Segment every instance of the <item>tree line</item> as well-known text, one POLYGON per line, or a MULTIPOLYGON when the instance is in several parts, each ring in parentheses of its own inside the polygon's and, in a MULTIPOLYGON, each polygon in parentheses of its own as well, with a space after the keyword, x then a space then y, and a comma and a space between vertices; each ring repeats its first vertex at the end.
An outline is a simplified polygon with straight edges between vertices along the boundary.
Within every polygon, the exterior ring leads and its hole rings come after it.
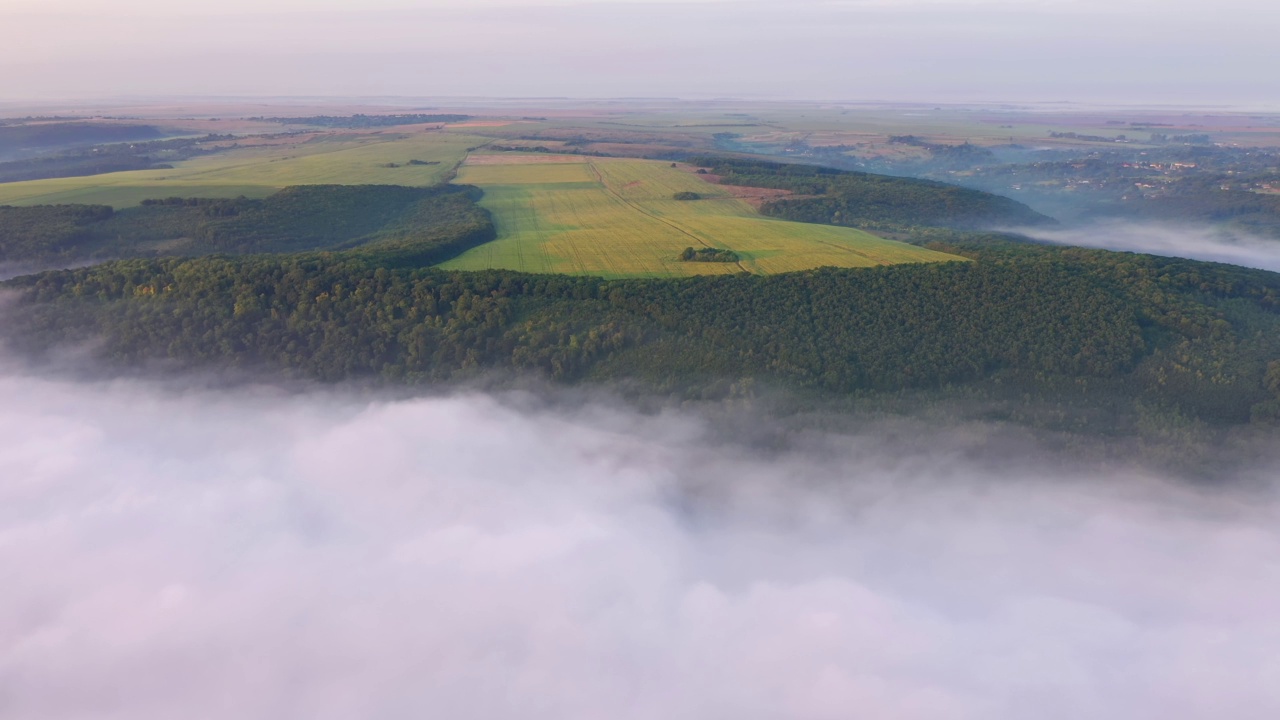
POLYGON ((145 201, 139 206, 116 211, 107 206, 63 205, 22 207, 0 206, 0 262, 79 262, 114 258, 177 255, 284 253, 323 250, 357 250, 371 260, 394 265, 434 263, 494 237, 494 228, 487 212, 475 204, 481 192, 472 186, 444 185, 434 187, 313 185, 286 188, 264 199, 166 198, 145 201))
POLYGON ((938 182, 834 169, 818 166, 715 157, 693 158, 692 163, 706 167, 725 184, 786 190, 796 195, 766 202, 761 208, 762 214, 794 221, 861 227, 883 223, 960 228, 1039 225, 1053 221, 1023 204, 1002 196, 938 182))
POLYGON ((21 296, 9 325, 15 342, 32 354, 98 337, 100 360, 129 368, 160 359, 184 367, 238 367, 327 381, 367 378, 398 382, 450 381, 493 370, 532 371, 557 381, 624 380, 675 392, 703 392, 730 379, 843 395, 970 387, 975 392, 1096 406, 1161 407, 1176 416, 1214 424, 1272 422, 1280 408, 1274 363, 1280 362, 1280 275, 1214 264, 1089 250, 1023 246, 958 233, 936 245, 975 257, 974 263, 914 264, 858 269, 826 269, 764 277, 743 274, 668 280, 619 280, 497 272, 446 272, 431 268, 385 267, 348 253, 122 261, 22 278, 9 283, 21 296))

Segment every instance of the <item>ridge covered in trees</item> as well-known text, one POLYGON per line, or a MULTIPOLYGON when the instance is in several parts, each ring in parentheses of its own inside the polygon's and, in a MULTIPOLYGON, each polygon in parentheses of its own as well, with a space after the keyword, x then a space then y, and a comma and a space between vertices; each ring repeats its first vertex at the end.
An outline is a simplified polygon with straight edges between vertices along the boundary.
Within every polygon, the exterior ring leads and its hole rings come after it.
POLYGON ((0 124, 0 157, 10 154, 29 153, 36 150, 71 146, 159 139, 166 134, 152 125, 81 121, 63 122, 25 122, 21 124, 0 124))
POLYGON ((51 178, 89 176, 116 172, 173 167, 170 163, 232 149, 235 145, 214 146, 207 144, 217 141, 234 141, 235 136, 211 134, 200 138, 184 138, 143 142, 120 142, 63 150, 53 155, 0 162, 0 182, 16 182, 51 178))
POLYGON ((946 247, 972 256, 977 262, 821 270, 765 277, 736 275, 667 280, 601 280, 596 278, 380 267, 344 253, 124 261, 21 278, 7 284, 20 295, 9 322, 16 345, 37 355, 62 345, 100 337, 99 359, 126 368, 161 360, 184 367, 249 368, 326 381, 369 378, 398 382, 459 380, 492 370, 533 371, 561 382, 627 380, 674 392, 723 392, 748 382, 840 395, 967 387, 977 396, 1080 406, 1058 414, 1077 429, 1106 432, 1156 416, 1221 426, 1280 419, 1276 363, 1280 361, 1280 275, 1223 265, 1092 250, 993 243, 988 239, 956 233, 946 247))
POLYGON ((835 169, 818 166, 716 157, 691 158, 691 163, 707 168, 725 184, 792 191, 798 196, 770 200, 762 205, 761 212, 766 215, 793 221, 860 227, 891 224, 969 229, 1048 224, 1053 220, 1010 198, 939 182, 835 169))
POLYGON ((444 185, 435 187, 311 185, 286 188, 264 199, 171 198, 145 201, 141 206, 119 210, 104 206, 65 205, 20 207, 0 206, 0 262, 77 262, 110 258, 218 254, 277 253, 358 248, 368 257, 392 266, 433 264, 495 237, 489 214, 475 204, 481 192, 472 186, 444 185))

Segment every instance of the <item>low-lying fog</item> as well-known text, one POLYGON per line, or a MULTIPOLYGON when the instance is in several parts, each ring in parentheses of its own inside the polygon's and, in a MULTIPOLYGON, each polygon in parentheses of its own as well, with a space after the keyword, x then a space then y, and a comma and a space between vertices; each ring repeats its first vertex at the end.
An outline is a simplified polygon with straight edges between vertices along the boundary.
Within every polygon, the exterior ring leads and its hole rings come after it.
POLYGON ((1019 234, 1055 244, 1083 246, 1118 251, 1127 251, 1232 264, 1272 271, 1280 273, 1280 240, 1267 239, 1241 232, 1206 226, 1152 223, 1108 222, 1063 229, 1030 228, 1017 230, 1019 234))
POLYGON ((750 718, 994 719, 1275 718, 1280 714, 1280 513, 1270 481, 1196 486, 1135 471, 1095 474, 1053 470, 1032 453, 993 472, 964 437, 917 437, 906 454, 875 436, 808 436, 772 452, 718 439, 707 421, 685 414, 642 415, 607 403, 551 407, 520 395, 374 400, 340 392, 286 393, 263 388, 184 391, 131 382, 51 381, 13 370, 0 373, 0 716, 10 719, 118 718, 131 720, 425 718, 663 719, 750 718))

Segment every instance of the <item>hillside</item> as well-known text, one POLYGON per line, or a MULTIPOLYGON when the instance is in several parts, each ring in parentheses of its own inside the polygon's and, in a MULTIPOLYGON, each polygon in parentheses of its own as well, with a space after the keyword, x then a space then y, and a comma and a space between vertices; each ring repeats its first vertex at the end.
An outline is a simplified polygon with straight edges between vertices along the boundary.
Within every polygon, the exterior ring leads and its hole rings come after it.
POLYGON ((706 168, 724 184, 784 190, 794 193, 799 197, 783 197, 765 202, 760 211, 767 216, 796 221, 856 227, 875 227, 891 224, 907 226, 933 226, 966 229, 1052 224, 1051 219, 1014 200, 998 195, 933 181, 833 169, 819 166, 712 157, 702 157, 690 161, 706 168))
POLYGON ((955 261, 959 258, 845 228, 825 227, 767 218, 741 198, 689 171, 665 162, 549 154, 500 153, 473 155, 459 171, 458 181, 476 185, 485 191, 481 204, 493 214, 499 238, 445 264, 447 269, 468 270, 502 269, 620 277, 671 277, 744 272, 770 274, 823 267, 863 267, 910 262, 955 261), (688 247, 726 251, 734 256, 734 263, 682 262, 681 252, 688 247))
POLYGON ((367 184, 424 187, 446 182, 470 149, 488 140, 470 135, 429 131, 366 133, 314 133, 242 140, 239 147, 174 161, 171 168, 155 168, 82 177, 68 177, 0 183, 0 205, 102 204, 120 209, 140 204, 143 200, 170 197, 263 198, 289 186, 331 184, 354 185, 367 184))
POLYGON ((621 381, 698 397, 740 392, 752 385, 819 391, 828 396, 966 389, 965 396, 1011 418, 1036 406, 1036 421, 1086 432, 1126 432, 1189 423, 1232 425, 1280 418, 1275 375, 1280 367, 1280 275, 1206 263, 1086 250, 1004 245, 992 239, 955 235, 947 249, 972 255, 974 263, 912 264, 860 269, 831 269, 766 277, 739 275, 667 280, 616 280, 495 272, 469 273, 381 268, 342 255, 130 261, 22 278, 7 284, 20 293, 10 321, 17 345, 38 356, 64 343, 100 338, 99 359, 124 370, 162 359, 179 367, 251 368, 274 375, 332 381, 373 377, 392 382, 457 381, 491 370, 534 372, 560 382, 621 381))
MULTIPOLYGON (((398 186, 344 186, 312 185, 287 188, 264 199, 167 198, 116 211, 107 206, 65 205, 0 208, 0 262, 79 262, 110 258, 179 255, 270 253, 361 248, 365 251, 438 244, 442 227, 470 238, 452 254, 494 237, 489 216, 474 204, 479 192, 468 186, 446 185, 427 189, 398 186)), ((431 254, 433 263, 453 255, 431 254)))
POLYGON ((166 134, 152 125, 74 121, 63 122, 0 123, 0 160, 5 160, 43 150, 81 146, 102 143, 110 143, 158 139, 166 134))

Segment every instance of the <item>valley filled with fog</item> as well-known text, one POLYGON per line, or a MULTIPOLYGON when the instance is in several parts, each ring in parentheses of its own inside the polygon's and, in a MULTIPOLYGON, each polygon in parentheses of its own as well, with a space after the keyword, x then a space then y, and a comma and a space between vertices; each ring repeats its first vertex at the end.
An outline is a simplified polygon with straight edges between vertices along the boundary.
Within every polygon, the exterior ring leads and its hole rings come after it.
MULTIPOLYGON (((0 714, 7 718, 477 718, 835 718, 858 714, 877 718, 1272 718, 1280 709, 1280 606, 1280 515, 1272 466, 1261 460, 1234 477, 1203 484, 1136 468, 1073 469, 1019 441, 996 455, 1000 429, 975 427, 909 437, 887 426, 849 435, 802 431, 734 435, 694 411, 641 412, 603 398, 553 403, 523 392, 387 398, 341 386, 312 390, 52 378, 9 363, 1 372, 0 564, 8 570, 0 605, 0 714)), ((765 428, 778 421, 747 409, 737 424, 765 428)))
POLYGON ((1036 240, 1067 246, 1080 246, 1123 252, 1131 252, 1231 264, 1276 272, 1280 272, 1280 241, 1237 231, 1203 225, 1180 223, 1152 223, 1113 221, 1051 229, 1039 228, 1018 230, 1019 233, 1036 240))

